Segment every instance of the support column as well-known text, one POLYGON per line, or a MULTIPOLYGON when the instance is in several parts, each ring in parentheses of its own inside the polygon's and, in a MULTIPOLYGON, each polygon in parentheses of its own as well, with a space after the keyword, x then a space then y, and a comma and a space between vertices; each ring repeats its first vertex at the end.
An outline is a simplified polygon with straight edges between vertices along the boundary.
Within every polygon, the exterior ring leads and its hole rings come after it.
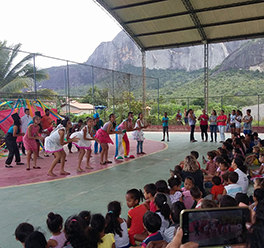
POLYGON ((206 42, 204 45, 204 100, 205 110, 208 115, 208 59, 209 55, 208 50, 208 45, 206 42))
POLYGON ((95 107, 94 93, 94 68, 92 65, 92 94, 93 106, 95 107))
POLYGON ((143 107, 142 111, 144 116, 146 116, 146 52, 144 51, 142 51, 142 109, 143 107))

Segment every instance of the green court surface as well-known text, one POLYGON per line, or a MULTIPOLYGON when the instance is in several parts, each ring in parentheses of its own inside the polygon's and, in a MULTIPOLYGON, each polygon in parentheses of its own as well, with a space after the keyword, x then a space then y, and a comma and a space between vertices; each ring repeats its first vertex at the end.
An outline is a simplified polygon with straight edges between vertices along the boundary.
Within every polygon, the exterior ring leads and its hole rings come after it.
MULTIPOLYGON (((15 239, 14 231, 18 224, 22 222, 30 222, 35 228, 40 227, 40 231, 44 232, 47 239, 51 236, 46 226, 46 217, 49 212, 60 213, 63 217, 65 221, 69 215, 76 214, 83 210, 88 210, 92 213, 101 213, 105 216, 107 204, 111 201, 116 200, 122 202, 122 217, 126 218, 128 209, 126 205, 125 198, 126 191, 132 188, 143 188, 145 184, 155 182, 161 179, 167 180, 170 176, 169 168, 170 170, 181 161, 193 150, 199 151, 200 156, 198 160, 202 165, 202 155, 206 156, 207 151, 215 149, 222 145, 219 143, 201 142, 200 134, 196 133, 197 143, 189 143, 189 133, 170 133, 170 140, 164 150, 119 165, 115 167, 78 177, 74 177, 61 180, 38 183, 4 188, 0 188, 0 197, 1 201, 0 214, 0 248, 7 248, 22 247, 15 239)), ((149 140, 161 141, 162 136, 161 132, 145 132, 145 138, 149 140)), ((110 149, 114 149, 113 145, 110 149)))

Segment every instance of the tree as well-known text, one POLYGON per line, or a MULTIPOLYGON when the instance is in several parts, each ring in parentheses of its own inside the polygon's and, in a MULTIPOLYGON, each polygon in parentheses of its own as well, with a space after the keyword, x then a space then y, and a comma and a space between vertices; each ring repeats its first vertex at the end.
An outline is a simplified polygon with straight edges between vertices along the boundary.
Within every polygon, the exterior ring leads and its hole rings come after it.
MULTIPOLYGON (((31 62, 35 54, 28 54, 17 63, 15 65, 15 62, 18 58, 20 47, 21 49, 21 44, 17 44, 13 46, 7 47, 7 41, 1 42, 0 40, 0 92, 5 93, 14 93, 21 92, 22 89, 32 87, 34 83, 34 68, 31 62)), ((39 69, 35 68, 35 75, 37 81, 48 79, 48 76, 44 70, 39 69)))
POLYGON ((94 98, 93 95, 93 89, 92 87, 88 89, 87 94, 82 98, 81 102, 83 103, 87 103, 94 104, 95 106, 99 105, 108 106, 108 89, 103 89, 101 90, 95 86, 94 87, 94 98))

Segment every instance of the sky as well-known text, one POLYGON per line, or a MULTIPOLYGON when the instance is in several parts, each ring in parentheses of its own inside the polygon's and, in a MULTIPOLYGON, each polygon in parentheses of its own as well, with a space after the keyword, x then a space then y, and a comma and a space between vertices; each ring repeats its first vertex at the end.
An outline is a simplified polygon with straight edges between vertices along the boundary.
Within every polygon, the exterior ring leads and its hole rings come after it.
MULTIPOLYGON (((121 30, 118 24, 99 6, 92 0, 47 0, 43 1, 39 0, 2 0, 0 5, 1 9, 0 14, 0 41, 6 40, 8 45, 20 43, 23 44, 21 50, 33 53, 40 53, 49 56, 77 62, 85 62, 99 44, 104 41, 111 41, 121 30)), ((60 61, 56 61, 52 59, 42 59, 38 57, 36 60, 36 66, 43 68, 59 65, 65 65, 66 62, 60 61)))

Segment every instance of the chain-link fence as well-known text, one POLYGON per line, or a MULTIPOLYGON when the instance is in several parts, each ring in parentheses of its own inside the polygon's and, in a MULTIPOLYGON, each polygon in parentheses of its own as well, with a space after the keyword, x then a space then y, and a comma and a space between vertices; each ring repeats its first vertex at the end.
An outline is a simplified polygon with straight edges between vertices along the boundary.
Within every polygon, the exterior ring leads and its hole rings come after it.
MULTIPOLYGON (((20 51, 16 51, 21 58, 29 56, 28 62, 31 64, 26 73, 27 78, 21 73, 16 76, 21 79, 17 83, 17 87, 21 86, 22 92, 16 94, 17 88, 12 85, 12 77, 8 78, 0 74, 0 103, 6 100, 25 99, 39 99, 47 102, 47 105, 58 109, 59 114, 62 106, 64 106, 64 114, 74 113, 78 117, 78 112, 72 105, 73 101, 91 104, 94 108, 86 113, 92 113, 96 111, 100 111, 103 120, 106 121, 109 114, 113 112, 117 115, 117 123, 124 119, 130 110, 137 114, 144 111, 142 108, 143 90, 142 86, 143 76, 110 70, 93 66, 83 63, 77 63, 70 61, 54 58, 38 54, 33 54, 20 51), (42 70, 44 64, 51 67, 46 69, 42 70), (51 66, 59 62, 64 65, 56 66, 51 66)), ((146 77, 146 105, 147 121, 154 125, 159 125, 164 112, 168 113, 170 120, 170 124, 176 124, 175 117, 179 109, 183 115, 184 109, 192 108, 198 116, 204 107, 204 100, 203 96, 193 96, 170 98, 166 95, 160 95, 160 84, 158 78, 146 77)), ((209 104, 208 109, 210 113, 214 109, 219 113, 221 109, 224 109, 226 114, 230 113, 233 109, 240 109, 245 114, 245 108, 251 108, 255 125, 264 125, 264 95, 239 95, 235 96, 210 96, 208 100, 209 104)), ((11 53, 13 49, 0 47, 0 53, 4 50, 11 53)), ((0 64, 4 62, 5 57, 0 57, 0 64)), ((17 61, 13 61, 14 66, 17 61)), ((82 113, 86 111, 78 111, 82 113)))

